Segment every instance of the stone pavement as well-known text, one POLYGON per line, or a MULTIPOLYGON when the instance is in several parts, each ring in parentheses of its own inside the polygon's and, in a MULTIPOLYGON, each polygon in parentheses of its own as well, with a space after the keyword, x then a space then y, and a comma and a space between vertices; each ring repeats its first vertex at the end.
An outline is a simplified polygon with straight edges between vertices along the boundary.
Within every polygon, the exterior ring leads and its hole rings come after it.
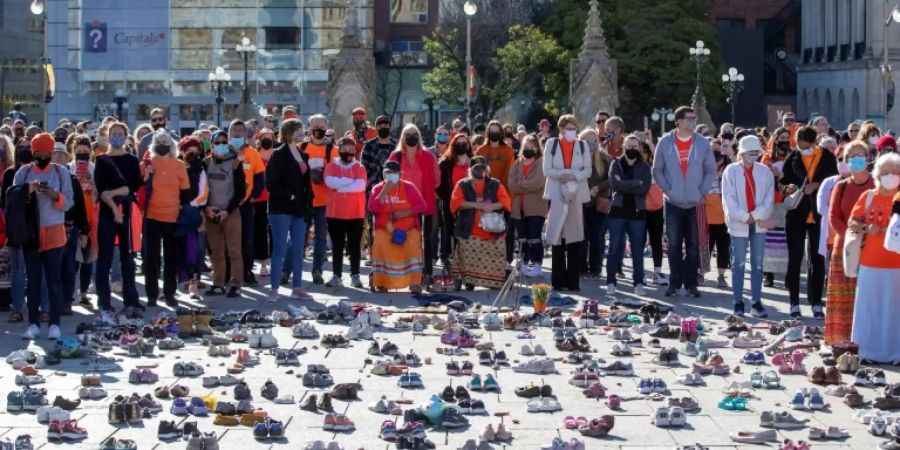
MULTIPOLYGON (((486 425, 501 422, 495 413, 509 413, 502 420, 513 436, 512 442, 494 448, 537 449, 550 444, 554 437, 584 439, 588 449, 614 448, 631 449, 672 448, 697 443, 716 448, 738 448, 727 435, 737 429, 758 429, 758 414, 765 409, 789 410, 788 402, 797 388, 814 386, 798 375, 782 375, 783 390, 755 390, 744 413, 718 409, 722 389, 732 381, 747 381, 754 367, 742 365, 740 374, 706 377, 707 386, 689 387, 674 383, 677 376, 688 372, 694 359, 681 356, 682 366, 670 368, 652 364, 653 349, 639 348, 631 358, 637 374, 632 377, 602 377, 600 381, 614 394, 633 399, 623 402, 621 411, 610 411, 601 400, 589 400, 567 382, 573 364, 556 363, 560 374, 540 376, 512 372, 508 367, 495 371, 478 363, 476 350, 453 359, 473 361, 476 374, 493 373, 501 386, 501 393, 472 393, 473 397, 484 400, 489 415, 469 416, 470 428, 456 431, 428 430, 428 438, 442 448, 457 448, 470 438, 476 439, 486 425), (656 407, 665 403, 640 397, 635 388, 642 377, 661 377, 668 383, 671 396, 692 396, 703 409, 689 415, 684 429, 660 429, 649 421, 656 407), (553 413, 528 413, 525 399, 515 396, 514 387, 531 382, 551 384, 564 410, 553 413), (563 428, 565 416, 597 417, 604 414, 615 414, 615 427, 607 438, 581 437, 577 432, 563 428)), ((302 375, 308 362, 328 365, 336 382, 362 382, 359 402, 334 401, 337 411, 345 411, 358 428, 350 434, 322 431, 323 415, 300 410, 297 405, 277 405, 260 397, 261 385, 269 378, 285 393, 292 393, 298 401, 319 390, 306 388, 286 367, 277 367, 272 356, 260 354, 261 363, 238 376, 247 380, 254 395, 254 406, 265 408, 270 416, 286 423, 286 440, 274 442, 255 442, 250 428, 213 426, 213 416, 187 419, 197 420, 202 431, 217 431, 222 449, 247 448, 301 448, 307 440, 338 441, 347 449, 391 449, 395 447, 377 438, 382 421, 391 418, 369 411, 367 405, 385 395, 389 399, 410 398, 418 406, 448 385, 465 385, 469 377, 447 376, 444 365, 451 358, 435 353, 440 346, 439 332, 429 328, 423 336, 411 332, 381 331, 375 334, 377 342, 394 341, 402 352, 414 351, 423 358, 430 357, 433 363, 413 369, 423 375, 425 389, 400 389, 396 377, 371 376, 365 363, 369 341, 352 341, 350 348, 327 350, 316 341, 299 341, 291 337, 290 328, 273 328, 281 348, 308 346, 309 352, 299 358, 303 367, 293 369, 302 375)), ((0 416, 0 439, 31 433, 37 447, 97 448, 100 442, 110 436, 137 440, 140 449, 185 448, 184 441, 161 442, 155 437, 159 420, 184 421, 168 412, 171 401, 163 400, 163 412, 139 425, 114 426, 107 423, 107 406, 114 395, 152 392, 153 385, 134 385, 127 383, 128 370, 138 365, 155 364, 161 385, 185 384, 193 394, 218 394, 219 400, 232 401, 232 388, 204 389, 199 378, 175 378, 171 368, 176 361, 196 361, 205 367, 206 375, 225 375, 224 363, 234 358, 209 357, 198 339, 188 339, 185 349, 157 351, 157 357, 131 358, 118 349, 106 353, 121 359, 122 371, 103 374, 103 386, 110 392, 107 400, 84 401, 72 414, 90 434, 81 444, 46 444, 46 426, 38 423, 32 413, 5 412, 5 394, 14 387, 15 372, 8 364, 0 364, 4 406, 0 416)), ((292 302, 316 308, 344 299, 398 311, 384 320, 389 324, 399 316, 419 309, 408 293, 375 294, 366 290, 307 285, 315 296, 316 303, 284 299, 274 304, 265 302, 262 289, 244 289, 246 299, 232 300, 222 297, 204 302, 217 311, 254 308, 267 312, 292 302)), ((852 437, 842 442, 813 443, 813 448, 873 449, 884 439, 871 436, 863 425, 851 420, 852 410, 819 387, 830 407, 817 412, 791 411, 797 417, 810 419, 810 426, 837 426, 848 429, 852 437)), ((730 310, 730 290, 702 287, 703 298, 663 298, 663 288, 650 286, 646 297, 671 306, 679 316, 701 316, 719 329, 730 310)), ((78 360, 64 360, 61 365, 42 370, 51 403, 56 395, 77 399, 80 375, 89 369, 78 360)), ((497 349, 505 350, 513 364, 529 359, 518 354, 524 341, 517 339, 518 331, 483 331, 482 341, 492 341, 497 349)), ((44 338, 31 343, 20 339, 23 326, 3 323, 0 354, 27 347, 40 351, 53 345, 44 338)), ((786 290, 765 288, 764 297, 772 320, 787 319, 786 290)), ((596 328, 585 333, 599 357, 611 362, 610 340, 596 328)), ((574 297, 600 299, 603 306, 610 302, 598 280, 581 280, 582 292, 574 297)), ((541 343, 552 358, 566 355, 555 349, 550 328, 538 328, 532 344, 541 343)), ((64 318, 64 335, 72 336, 76 323, 91 320, 88 311, 76 306, 76 316, 64 318)), ((461 294, 484 306, 490 305, 497 291, 478 290, 461 294)), ((725 347, 720 350, 727 364, 738 365, 744 350, 725 347)), ((346 326, 315 324, 321 334, 346 332, 346 326)), ((780 439, 806 440, 805 430, 779 432, 780 439)), ((889 382, 900 382, 896 367, 885 367, 889 382)), ((631 288, 620 282, 619 298, 631 297, 631 288)), ((861 387, 860 391, 867 400, 874 398, 875 390, 861 387)), ((807 358, 807 369, 820 364, 819 356, 807 358)), ((663 346, 679 344, 663 339, 663 346)), ((810 309, 805 305, 802 311, 809 317, 810 309)), ((147 310, 151 318, 159 309, 147 310)), ((844 381, 852 382, 851 375, 844 375, 844 381)), ((231 344, 234 349, 247 344, 231 344)))

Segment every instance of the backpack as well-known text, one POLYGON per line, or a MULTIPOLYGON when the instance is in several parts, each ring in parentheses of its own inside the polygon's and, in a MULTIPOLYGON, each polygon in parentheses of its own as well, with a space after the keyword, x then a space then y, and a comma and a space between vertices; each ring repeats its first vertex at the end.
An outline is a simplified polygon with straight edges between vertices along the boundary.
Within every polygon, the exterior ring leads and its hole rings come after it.
POLYGON ((29 202, 29 186, 24 184, 9 186, 5 196, 5 209, 8 213, 6 225, 6 244, 15 247, 20 247, 36 243, 39 235, 39 224, 37 214, 36 202, 29 202))
MULTIPOLYGON (((551 149, 551 157, 555 157, 557 151, 560 146, 559 142, 559 138, 555 139, 553 145, 551 149)), ((577 141, 579 153, 580 155, 583 151, 584 141, 579 140, 577 141)))

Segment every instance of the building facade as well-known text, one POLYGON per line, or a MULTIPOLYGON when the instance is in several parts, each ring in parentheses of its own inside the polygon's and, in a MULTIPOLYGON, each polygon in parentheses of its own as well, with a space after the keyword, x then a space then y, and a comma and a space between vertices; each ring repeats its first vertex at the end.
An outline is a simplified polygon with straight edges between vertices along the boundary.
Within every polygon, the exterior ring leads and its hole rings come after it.
MULTIPOLYGON (((208 77, 220 65, 231 75, 232 82, 225 88, 221 121, 225 123, 233 118, 243 87, 245 61, 234 47, 246 37, 258 50, 246 60, 251 96, 262 112, 277 113, 282 105, 296 105, 304 118, 314 113, 328 113, 325 94, 330 63, 339 49, 347 6, 347 0, 48 0, 48 48, 56 66, 57 94, 49 109, 49 122, 54 125, 59 118, 98 117, 120 114, 130 124, 147 120, 153 107, 166 108, 172 128, 189 131, 202 122, 216 122, 215 92, 208 77), (120 112, 113 102, 116 90, 121 90, 130 106, 120 112)), ((358 2, 360 29, 364 44, 371 49, 373 42, 373 6, 370 0, 352 0, 358 2)))
POLYGON ((33 14, 30 10, 31 0, 0 0, 0 110, 5 117, 15 102, 21 103, 30 121, 42 122, 46 103, 42 94, 41 69, 41 59, 43 46, 44 28, 43 16, 33 14))
POLYGON ((886 50, 889 65, 900 70, 900 23, 886 22, 895 3, 878 0, 803 0, 802 61, 798 68, 798 113, 803 117, 820 114, 827 116, 835 129, 844 129, 850 121, 874 119, 882 128, 900 130, 900 114, 895 106, 885 117, 885 106, 890 85, 883 82, 882 65, 886 50))

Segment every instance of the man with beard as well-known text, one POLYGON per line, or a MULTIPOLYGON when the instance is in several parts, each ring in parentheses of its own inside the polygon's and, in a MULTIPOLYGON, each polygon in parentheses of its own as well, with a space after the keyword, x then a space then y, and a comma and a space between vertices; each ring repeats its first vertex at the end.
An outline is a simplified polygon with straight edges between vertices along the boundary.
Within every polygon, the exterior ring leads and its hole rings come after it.
POLYGON ((350 137, 354 141, 355 147, 355 157, 359 159, 367 142, 378 137, 378 133, 376 129, 369 126, 367 122, 367 112, 362 108, 355 108, 352 112, 353 130, 348 130, 346 136, 350 137))
MULTIPOLYGON (((163 109, 159 108, 154 108, 150 114, 150 124, 154 131, 161 129, 166 129, 167 125, 167 118, 163 109)), ((152 137, 154 133, 148 133, 143 137, 138 145, 138 158, 143 160, 143 156, 149 147, 152 141, 152 137)), ((180 139, 179 135, 173 130, 167 130, 174 141, 178 142, 180 139)))

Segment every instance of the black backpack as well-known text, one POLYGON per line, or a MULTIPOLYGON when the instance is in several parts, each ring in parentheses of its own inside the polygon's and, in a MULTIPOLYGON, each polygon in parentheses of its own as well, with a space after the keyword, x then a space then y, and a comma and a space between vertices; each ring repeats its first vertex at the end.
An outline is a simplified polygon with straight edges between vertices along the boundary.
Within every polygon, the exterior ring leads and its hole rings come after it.
POLYGON ((39 237, 39 226, 36 202, 29 202, 30 193, 28 183, 9 187, 5 195, 5 207, 7 219, 7 244, 14 247, 31 246, 37 244, 39 237))

